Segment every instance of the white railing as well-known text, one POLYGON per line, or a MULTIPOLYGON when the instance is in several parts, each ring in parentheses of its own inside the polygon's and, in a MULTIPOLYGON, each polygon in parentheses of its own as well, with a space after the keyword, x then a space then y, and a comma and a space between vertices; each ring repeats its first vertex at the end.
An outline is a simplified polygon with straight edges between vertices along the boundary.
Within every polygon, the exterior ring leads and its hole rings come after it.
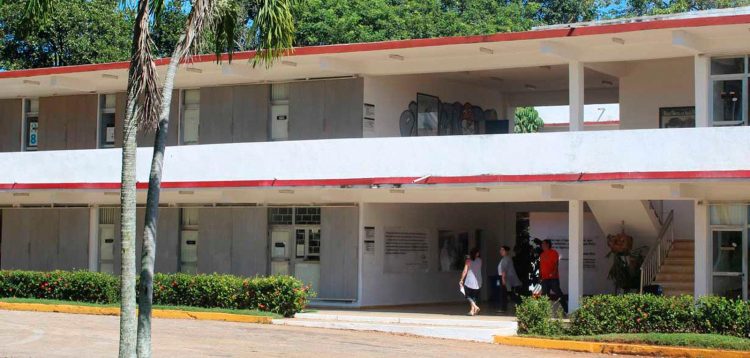
POLYGON ((644 287, 651 284, 655 279, 665 259, 672 247, 674 242, 674 235, 673 218, 674 212, 672 209, 664 221, 658 236, 653 247, 649 249, 649 251, 640 269, 641 274, 640 281, 640 292, 642 295, 644 287))

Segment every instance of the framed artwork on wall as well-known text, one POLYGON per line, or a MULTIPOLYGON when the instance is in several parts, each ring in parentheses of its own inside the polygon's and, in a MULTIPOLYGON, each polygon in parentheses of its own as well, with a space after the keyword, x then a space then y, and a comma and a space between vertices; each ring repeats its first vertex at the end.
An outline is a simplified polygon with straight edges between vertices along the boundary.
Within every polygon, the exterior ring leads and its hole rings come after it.
POLYGON ((438 135, 439 110, 440 102, 438 97, 421 93, 417 93, 417 136, 434 136, 438 135))
POLYGON ((687 106, 685 107, 663 107, 659 109, 659 118, 660 128, 691 128, 695 127, 695 106, 687 106))

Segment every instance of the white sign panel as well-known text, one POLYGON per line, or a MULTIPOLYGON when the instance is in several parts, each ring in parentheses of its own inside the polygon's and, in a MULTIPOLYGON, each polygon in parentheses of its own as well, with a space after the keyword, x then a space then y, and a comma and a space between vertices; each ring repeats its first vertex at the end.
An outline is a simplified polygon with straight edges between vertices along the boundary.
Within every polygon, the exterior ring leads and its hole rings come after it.
POLYGON ((429 262, 428 258, 429 248, 429 244, 426 231, 422 230, 394 229, 385 229, 385 246, 384 271, 387 273, 402 273, 425 272, 429 271, 429 262))

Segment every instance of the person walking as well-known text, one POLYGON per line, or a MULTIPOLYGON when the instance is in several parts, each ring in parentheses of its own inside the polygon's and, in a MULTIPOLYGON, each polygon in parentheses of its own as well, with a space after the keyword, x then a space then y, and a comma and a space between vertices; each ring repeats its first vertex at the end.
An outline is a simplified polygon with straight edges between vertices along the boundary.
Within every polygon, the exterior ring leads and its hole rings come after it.
POLYGON ((542 294, 554 301, 559 299, 563 309, 567 314, 567 304, 563 301, 564 297, 563 292, 560 287, 559 272, 559 263, 560 257, 558 252, 553 249, 551 240, 547 239, 542 242, 542 252, 540 255, 540 273, 542 294))
POLYGON ((476 315, 480 310, 477 304, 479 296, 479 292, 482 282, 481 270, 482 264, 478 248, 473 248, 466 260, 459 284, 460 288, 465 295, 470 305, 470 310, 468 314, 472 316, 476 315))
POLYGON ((501 282, 500 289, 500 310, 497 312, 504 313, 507 311, 509 297, 517 304, 520 302, 519 298, 518 291, 522 285, 522 281, 518 278, 510 252, 510 247, 506 246, 502 246, 500 250, 501 260, 498 266, 498 274, 500 277, 501 282))

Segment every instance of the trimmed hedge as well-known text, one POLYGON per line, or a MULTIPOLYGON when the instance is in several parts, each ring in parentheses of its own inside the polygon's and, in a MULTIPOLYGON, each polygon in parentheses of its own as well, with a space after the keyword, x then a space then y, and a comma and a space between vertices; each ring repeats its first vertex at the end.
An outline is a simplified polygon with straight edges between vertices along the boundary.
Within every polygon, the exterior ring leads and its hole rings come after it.
POLYGON ((290 276, 273 276, 246 278, 230 275, 215 274, 207 275, 167 274, 155 274, 154 281, 154 304, 228 308, 237 309, 253 309, 272 312, 288 317, 303 310, 312 294, 307 287, 299 280, 290 276))
POLYGON ((119 281, 117 277, 102 273, 83 271, 57 271, 47 272, 25 271, 0 271, 0 297, 39 298, 95 303, 110 303, 117 302, 119 297, 119 281))
MULTIPOLYGON (((245 278, 231 275, 213 274, 208 275, 164 274, 159 273, 154 276, 154 305, 178 305, 210 308, 253 309, 275 313, 289 317, 302 310, 314 294, 298 279, 288 276, 276 276, 245 278)), ((0 297, 51 299, 97 303, 115 303, 119 301, 119 278, 108 274, 84 271, 60 271, 46 272, 24 271, 0 271, 0 297)))
POLYGON ((727 335, 750 338, 750 303, 740 300, 733 300, 722 297, 710 296, 702 297, 695 303, 692 296, 671 297, 650 295, 629 294, 620 296, 608 295, 600 295, 584 298, 580 308, 572 314, 569 333, 573 335, 593 335, 623 333, 707 333, 727 335))
POLYGON ((564 331, 561 320, 552 318, 552 305, 550 301, 547 297, 523 297, 521 304, 517 305, 516 310, 516 314, 518 325, 518 334, 524 334, 546 336, 553 336, 562 334, 564 331))
POLYGON ((570 334, 579 335, 591 335, 615 333, 684 333, 695 332, 695 324, 694 320, 695 308, 693 298, 689 296, 670 297, 650 295, 627 294, 618 296, 610 295, 599 295, 584 298, 579 309, 575 311, 571 318, 570 334))

